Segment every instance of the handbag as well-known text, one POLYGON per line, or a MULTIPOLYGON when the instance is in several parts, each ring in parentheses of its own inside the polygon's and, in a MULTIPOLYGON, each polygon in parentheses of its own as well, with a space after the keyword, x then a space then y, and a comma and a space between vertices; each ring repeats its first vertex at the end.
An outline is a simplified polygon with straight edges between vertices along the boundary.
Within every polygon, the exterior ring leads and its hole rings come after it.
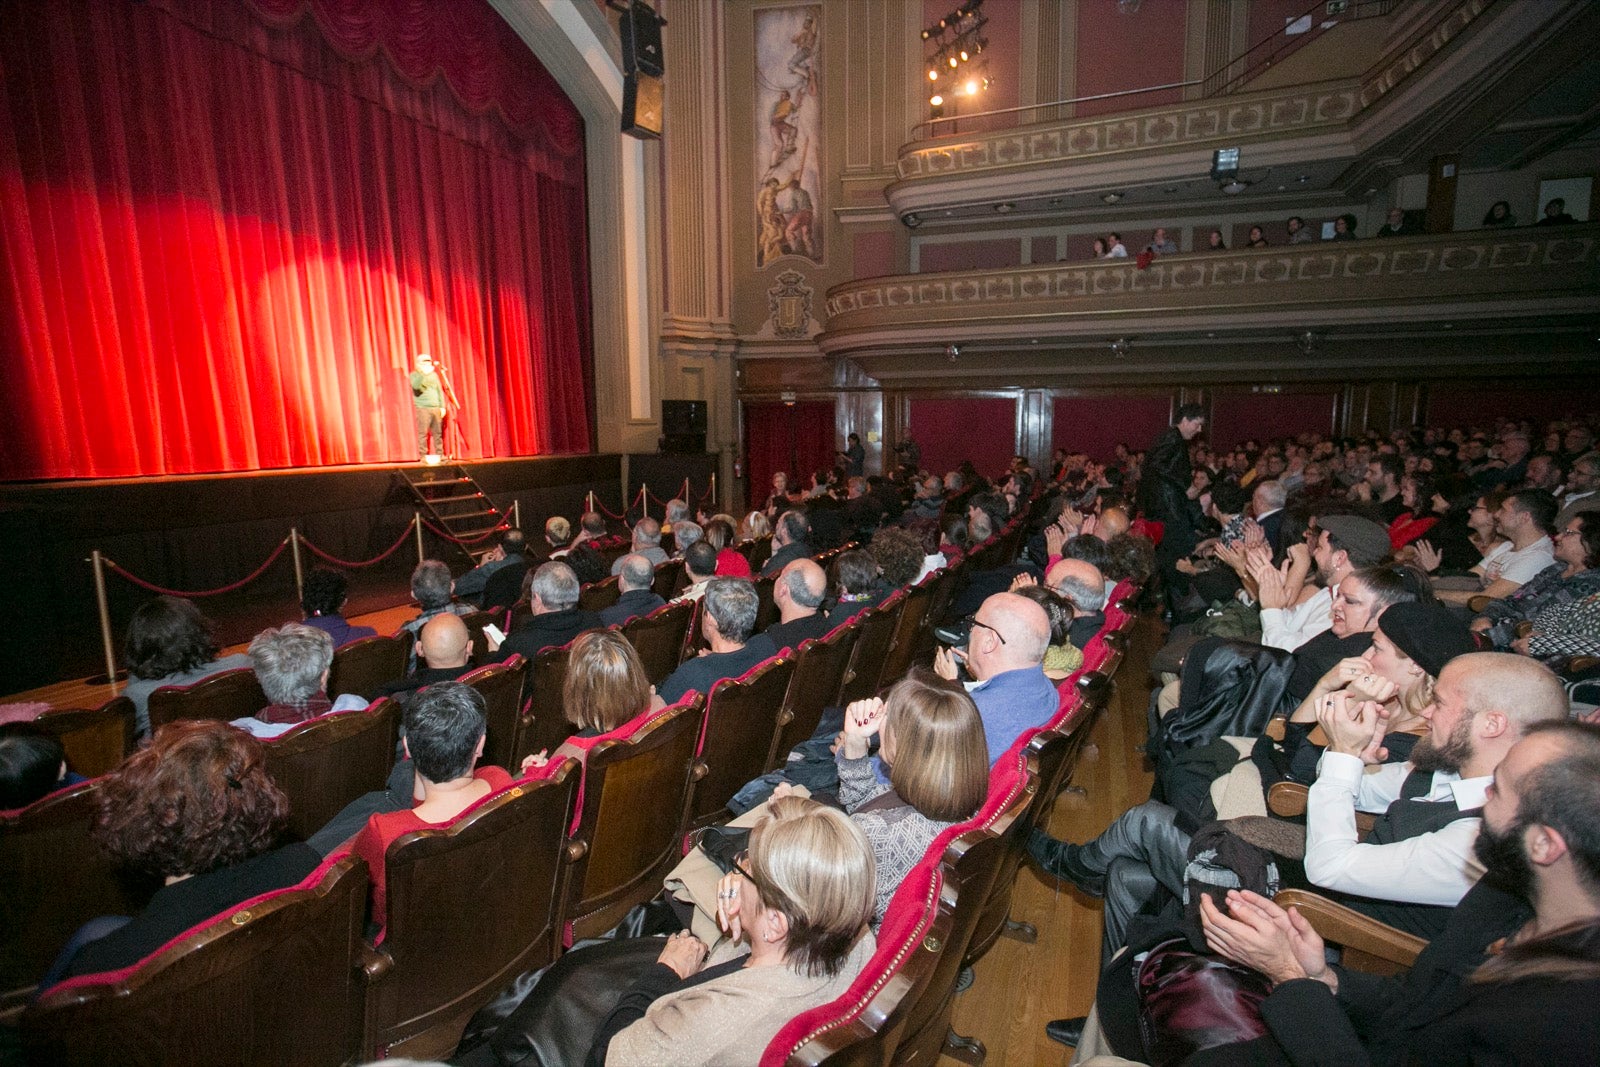
POLYGON ((1141 958, 1134 958, 1134 982, 1139 1005, 1139 1028, 1148 1063, 1155 1067, 1173 1067, 1200 1050, 1253 1040, 1267 1034, 1259 1009, 1272 987, 1266 976, 1213 954, 1193 951, 1188 938, 1179 936, 1162 941, 1141 958))

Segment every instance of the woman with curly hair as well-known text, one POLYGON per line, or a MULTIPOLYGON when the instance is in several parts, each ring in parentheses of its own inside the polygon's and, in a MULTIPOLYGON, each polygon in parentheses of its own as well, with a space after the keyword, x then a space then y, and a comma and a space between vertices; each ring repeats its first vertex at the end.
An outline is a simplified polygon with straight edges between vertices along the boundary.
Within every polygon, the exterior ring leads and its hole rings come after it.
POLYGON ((140 605, 129 622, 124 649, 124 658, 131 676, 123 693, 135 706, 137 732, 141 737, 149 733, 148 697, 156 688, 172 685, 188 685, 225 670, 252 666, 248 655, 237 654, 219 658, 212 623, 190 601, 164 596, 140 605))
POLYGON ((105 782, 93 834, 99 845, 124 868, 165 882, 140 914, 118 928, 80 946, 65 968, 66 976, 102 972, 130 966, 189 929, 254 896, 299 883, 318 866, 321 856, 303 842, 273 849, 289 814, 289 801, 267 772, 261 742, 222 721, 176 721, 158 730, 150 746, 129 757, 105 782))

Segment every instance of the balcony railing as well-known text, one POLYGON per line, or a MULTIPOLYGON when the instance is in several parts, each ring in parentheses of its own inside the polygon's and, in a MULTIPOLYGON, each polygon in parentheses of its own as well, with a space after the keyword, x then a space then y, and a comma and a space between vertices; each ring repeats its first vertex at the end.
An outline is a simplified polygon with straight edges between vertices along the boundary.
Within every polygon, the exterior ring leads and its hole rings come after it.
POLYGON ((826 297, 827 329, 820 339, 823 350, 837 355, 910 337, 1023 336, 1105 329, 1136 315, 1147 330, 1246 326, 1250 315, 1274 316, 1309 308, 1338 319, 1378 321, 1392 314, 1414 321, 1449 318, 1461 321, 1521 315, 1596 316, 1595 294, 1600 291, 1600 225, 1585 225, 1317 243, 1267 249, 1163 256, 1141 270, 1132 259, 861 279, 831 288, 826 297))
POLYGON ((902 147, 896 166, 898 180, 905 182, 1075 162, 1119 154, 1206 147, 1252 139, 1309 135, 1340 129, 1384 97, 1439 52, 1495 4, 1495 0, 1462 0, 1388 53, 1363 77, 1282 89, 1222 94, 1181 103, 1089 118, 1037 123, 963 137, 911 142, 902 147))

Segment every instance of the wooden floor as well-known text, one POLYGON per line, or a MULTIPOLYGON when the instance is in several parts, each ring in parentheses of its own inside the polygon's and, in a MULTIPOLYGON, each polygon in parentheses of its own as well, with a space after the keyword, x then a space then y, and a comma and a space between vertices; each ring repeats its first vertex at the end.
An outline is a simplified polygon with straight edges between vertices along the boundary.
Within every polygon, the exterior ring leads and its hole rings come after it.
MULTIPOLYGON (((1041 875, 1030 865, 1024 865, 1014 894, 1011 917, 1035 925, 1039 940, 1031 945, 1004 936, 975 967, 975 984, 956 998, 952 1022, 957 1033, 982 1040, 988 1050, 984 1067, 1066 1066, 1073 1050, 1047 1039, 1043 1027, 1052 1019, 1086 1014, 1092 1004, 1098 977, 1101 933, 1101 903, 1041 875)), ((1095 836, 1126 809, 1148 799, 1151 783, 1140 749, 1145 738, 1149 685, 1147 665, 1160 637, 1160 625, 1146 617, 1134 630, 1129 652, 1116 674, 1117 695, 1091 735, 1099 756, 1091 763, 1080 763, 1074 782, 1088 790, 1086 798, 1063 792, 1048 827, 1053 836, 1080 842, 1095 836)), ((952 1067, 958 1062, 943 1056, 940 1064, 952 1067)))

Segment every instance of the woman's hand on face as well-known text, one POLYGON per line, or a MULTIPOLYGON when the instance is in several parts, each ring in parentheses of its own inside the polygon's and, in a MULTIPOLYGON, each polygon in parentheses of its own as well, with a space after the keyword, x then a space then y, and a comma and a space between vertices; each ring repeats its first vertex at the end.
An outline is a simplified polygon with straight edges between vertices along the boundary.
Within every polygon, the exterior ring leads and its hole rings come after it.
POLYGON ((657 961, 669 967, 684 980, 699 972, 708 952, 707 946, 687 930, 670 935, 657 961))
POLYGON ((743 877, 737 872, 729 872, 719 880, 717 888, 717 912, 716 917, 719 928, 735 941, 739 941, 742 931, 740 912, 740 887, 743 877))

